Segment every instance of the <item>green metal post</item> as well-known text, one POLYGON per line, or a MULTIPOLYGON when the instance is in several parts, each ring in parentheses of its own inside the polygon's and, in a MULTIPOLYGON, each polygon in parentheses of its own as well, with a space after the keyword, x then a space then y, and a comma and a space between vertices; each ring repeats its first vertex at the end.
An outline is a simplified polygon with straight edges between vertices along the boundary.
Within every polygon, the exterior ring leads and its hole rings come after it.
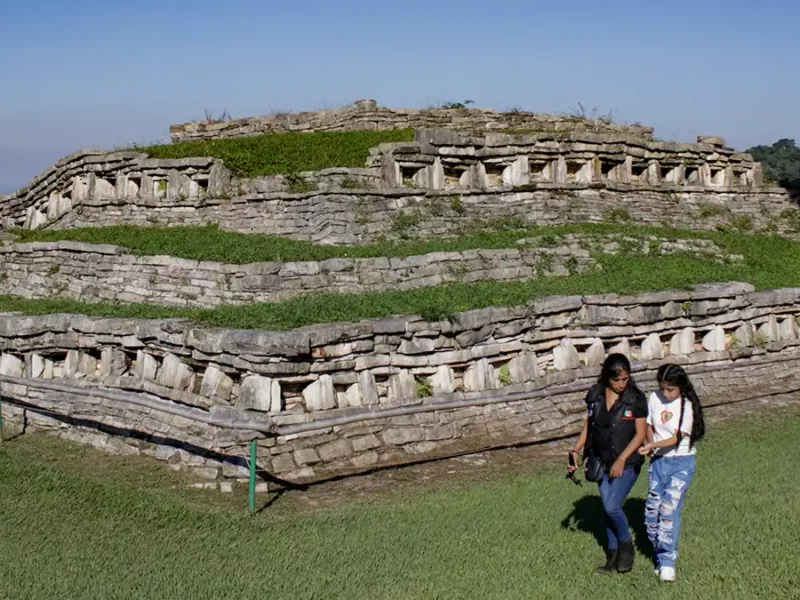
POLYGON ((256 477, 256 458, 257 446, 256 439, 251 440, 250 456, 249 488, 249 497, 248 508, 250 513, 255 513, 255 499, 256 477))

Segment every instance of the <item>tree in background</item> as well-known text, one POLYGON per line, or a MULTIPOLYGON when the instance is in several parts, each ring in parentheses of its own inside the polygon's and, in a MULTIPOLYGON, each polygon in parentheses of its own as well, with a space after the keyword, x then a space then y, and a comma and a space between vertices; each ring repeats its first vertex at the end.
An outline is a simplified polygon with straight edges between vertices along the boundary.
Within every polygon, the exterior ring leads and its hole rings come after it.
POLYGON ((771 181, 785 187, 800 188, 800 150, 793 139, 781 139, 771 146, 757 145, 745 151, 752 154, 755 159, 762 163, 765 173, 771 181))

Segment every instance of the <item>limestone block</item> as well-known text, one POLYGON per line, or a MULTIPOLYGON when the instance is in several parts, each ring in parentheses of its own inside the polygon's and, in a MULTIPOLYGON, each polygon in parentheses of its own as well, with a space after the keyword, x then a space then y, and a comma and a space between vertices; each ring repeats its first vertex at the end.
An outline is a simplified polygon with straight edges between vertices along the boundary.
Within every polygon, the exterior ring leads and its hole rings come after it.
POLYGON ((627 339, 623 339, 623 340, 608 350, 608 354, 621 354, 625 356, 629 359, 631 358, 631 349, 629 341, 627 339))
POLYGON ((772 342, 780 340, 780 328, 775 315, 770 315, 768 321, 764 323, 758 328, 757 337, 758 337, 766 342, 772 342))
POLYGON ((660 337, 657 333, 652 333, 643 341, 641 348, 641 360, 645 361, 656 360, 664 359, 664 352, 660 337))
POLYGON ((693 353, 695 349, 695 334, 692 328, 687 327, 673 336, 670 342, 670 354, 685 356, 693 353))
POLYGON ((306 408, 310 412, 322 410, 328 410, 336 408, 336 397, 333 385, 333 380, 331 376, 323 374, 315 381, 309 385, 303 390, 302 394, 306 408))
POLYGON ((386 445, 402 445, 414 442, 423 441, 425 438, 425 433, 423 429, 419 427, 407 427, 403 428, 390 428, 384 431, 381 435, 386 445))
POLYGON ((795 340, 799 337, 798 326, 794 316, 790 316, 783 320, 780 324, 779 328, 780 340, 785 341, 795 340))
POLYGON ((69 378, 93 377, 96 373, 97 367, 97 360, 92 356, 77 350, 69 350, 64 365, 63 376, 69 378))
POLYGON ((575 181, 579 183, 591 183, 593 174, 593 161, 587 161, 578 171, 575 176, 575 181))
POLYGON ((24 362, 22 359, 10 354, 3 353, 0 357, 0 375, 5 375, 15 377, 23 377, 24 362))
POLYGON ((486 170, 485 166, 482 162, 478 162, 476 166, 476 170, 475 177, 478 189, 487 189, 491 186, 489 184, 489 179, 486 170))
POLYGON ((530 182, 530 163, 527 155, 521 155, 510 165, 504 169, 502 175, 504 185, 518 186, 525 185, 530 182))
POLYGON ((437 369, 436 373, 431 377, 431 384, 434 395, 449 394, 453 393, 455 390, 454 374, 452 369, 445 365, 440 365, 437 369))
POLYGON ((162 363, 162 368, 158 378, 158 383, 163 386, 175 389, 184 390, 191 389, 194 382, 194 374, 193 370, 176 356, 168 353, 165 356, 162 363))
POLYGON ((445 180, 443 167, 440 158, 436 157, 433 164, 430 168, 429 181, 429 188, 436 190, 442 190, 445 186, 445 180))
POLYGON ((755 336, 754 329, 751 323, 747 322, 741 325, 734 333, 734 338, 736 346, 744 348, 753 346, 755 336))
POLYGON ((344 398, 339 403, 340 406, 345 407, 356 407, 361 406, 362 400, 359 383, 354 383, 347 388, 344 394, 344 398))
POLYGON ((552 165, 553 179, 553 183, 566 183, 567 179, 567 166, 565 158, 563 156, 559 156, 558 158, 553 161, 552 165))
POLYGON ((39 228, 47 223, 47 217, 37 209, 33 207, 29 207, 27 210, 25 223, 23 228, 29 230, 34 230, 39 228))
POLYGON ((706 351, 713 352, 721 352, 726 350, 726 341, 724 329, 720 326, 716 326, 709 331, 703 338, 701 345, 706 351))
POLYGON ((561 340, 560 344, 553 349, 553 354, 554 368, 558 371, 568 370, 578 368, 580 365, 579 355, 571 340, 565 338, 561 340))
POLYGON ((585 356, 585 362, 586 366, 598 366, 602 365, 605 359, 605 348, 603 342, 598 337, 587 350, 585 356))
POLYGON ((417 386, 416 381, 412 373, 407 370, 403 370, 389 378, 388 402, 393 403, 399 403, 417 398, 417 386))
POLYGON ((136 362, 134 368, 134 372, 138 378, 145 380, 155 381, 158 367, 158 363, 155 357, 140 350, 137 353, 136 362))
POLYGON ((537 355, 533 352, 523 351, 516 357, 511 360, 509 364, 509 370, 511 377, 512 383, 522 383, 536 379, 538 375, 537 355))
POLYGON ((435 344, 436 340, 431 338, 414 338, 410 340, 404 339, 400 342, 399 352, 403 354, 421 354, 433 352, 435 349, 435 344))
POLYGON ((349 442, 343 439, 339 439, 320 445, 317 449, 320 459, 325 462, 346 456, 352 453, 352 448, 349 442))
POLYGON ((236 402, 236 407, 264 412, 268 412, 272 410, 272 395, 274 390, 273 381, 271 378, 255 375, 250 375, 243 378, 239 391, 239 395, 236 402))
POLYGON ((128 370, 130 366, 130 361, 127 354, 115 348, 107 347, 102 349, 99 370, 100 377, 117 376, 124 375, 128 370))
POLYGON ((365 370, 359 373, 359 381, 361 400, 361 405, 371 405, 379 403, 379 399, 375 377, 370 371, 365 370))
POLYGON ((53 379, 53 360, 46 359, 36 353, 30 353, 25 358, 25 367, 24 371, 27 377, 34 378, 53 379))
POLYGON ((273 379, 272 384, 271 394, 270 413, 276 413, 282 411, 284 406, 283 404, 282 391, 279 381, 273 379))
POLYGON ((80 176, 75 176, 73 179, 72 197, 76 203, 86 199, 88 194, 88 187, 86 181, 80 176))
POLYGON ((496 376, 495 371, 488 359, 484 358, 479 360, 468 368, 463 374, 464 391, 479 391, 497 389, 499 388, 499 383, 496 376))
POLYGON ((230 400, 233 384, 233 380, 221 370, 213 366, 208 366, 204 373, 200 391, 201 396, 210 398, 215 397, 226 401, 230 400))

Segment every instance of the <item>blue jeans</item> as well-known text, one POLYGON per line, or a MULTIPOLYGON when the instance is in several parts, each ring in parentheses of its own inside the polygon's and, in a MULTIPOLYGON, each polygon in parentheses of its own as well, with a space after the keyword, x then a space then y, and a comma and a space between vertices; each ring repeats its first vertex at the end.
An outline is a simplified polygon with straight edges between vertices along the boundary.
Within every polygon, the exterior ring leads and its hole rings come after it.
POLYGON ((598 482, 600 495, 606 515, 606 530, 608 541, 608 551, 617 551, 621 542, 628 542, 632 539, 627 518, 622 508, 622 504, 630 493, 636 482, 640 472, 640 468, 626 467, 621 477, 613 479, 606 473, 602 480, 598 482))
POLYGON ((685 456, 663 457, 652 460, 649 469, 649 493, 645 508, 645 522, 649 539, 653 545, 656 562, 659 567, 674 567, 678 557, 678 544, 682 521, 682 511, 687 492, 696 472, 696 456, 685 456))

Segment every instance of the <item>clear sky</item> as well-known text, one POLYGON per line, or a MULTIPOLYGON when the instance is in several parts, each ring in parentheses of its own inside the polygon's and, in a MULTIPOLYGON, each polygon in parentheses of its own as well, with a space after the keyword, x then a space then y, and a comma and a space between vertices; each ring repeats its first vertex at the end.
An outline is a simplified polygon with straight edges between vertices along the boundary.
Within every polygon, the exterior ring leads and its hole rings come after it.
POLYGON ((800 139, 800 71, 796 38, 800 12, 799 0, 572 0, 438 1, 329 0, 282 2, 275 0, 141 0, 134 2, 87 0, 5 0, 0 11, 0 193, 21 186, 60 157, 82 148, 106 148, 168 139, 169 124, 202 118, 206 110, 220 112, 226 108, 235 118, 278 111, 337 107, 361 98, 374 98, 383 106, 420 108, 449 101, 474 100, 476 106, 503 109, 515 107, 542 112, 563 112, 580 102, 589 109, 614 112, 615 120, 653 125, 658 138, 692 142, 697 134, 721 135, 738 150, 786 137, 800 139))

